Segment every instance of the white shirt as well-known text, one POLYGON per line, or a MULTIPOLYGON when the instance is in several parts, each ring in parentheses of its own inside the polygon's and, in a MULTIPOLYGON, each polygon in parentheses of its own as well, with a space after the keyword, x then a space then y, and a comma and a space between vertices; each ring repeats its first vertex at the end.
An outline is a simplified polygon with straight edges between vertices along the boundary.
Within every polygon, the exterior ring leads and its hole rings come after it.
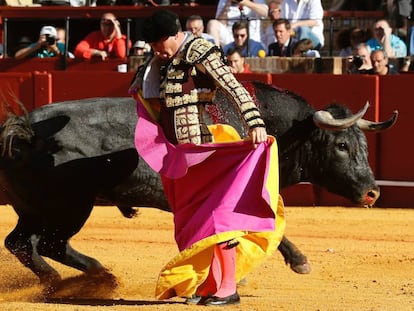
MULTIPOLYGON (((232 34, 232 26, 235 22, 240 20, 242 18, 241 14, 243 13, 243 17, 249 21, 249 35, 250 39, 261 42, 261 31, 262 33, 261 24, 261 19, 264 18, 251 9, 246 7, 242 7, 242 11, 241 12, 238 4, 232 4, 229 8, 227 12, 227 17, 228 21, 227 24, 227 28, 232 34)), ((227 0, 220 0, 217 7, 216 14, 216 19, 218 16, 223 9, 227 2, 227 0)), ((267 5, 265 0, 255 0, 255 3, 259 4, 263 4, 267 5)))
POLYGON ((142 92, 143 98, 159 98, 160 96, 160 61, 158 58, 154 57, 150 62, 146 68, 145 71, 143 79, 142 92))
POLYGON ((305 20, 309 19, 317 21, 317 25, 311 28, 313 33, 317 36, 322 46, 324 45, 323 24, 323 16, 324 12, 322 7, 321 0, 284 0, 282 4, 282 17, 288 19, 292 23, 301 20, 305 20))

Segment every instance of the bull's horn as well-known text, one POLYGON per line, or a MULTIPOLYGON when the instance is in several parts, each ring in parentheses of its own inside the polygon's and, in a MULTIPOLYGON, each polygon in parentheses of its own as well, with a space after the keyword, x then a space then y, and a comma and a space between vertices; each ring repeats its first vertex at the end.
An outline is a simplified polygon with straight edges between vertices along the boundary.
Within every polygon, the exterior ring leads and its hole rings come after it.
POLYGON ((363 108, 359 112, 355 114, 350 117, 343 119, 335 119, 328 111, 320 110, 315 112, 313 116, 313 120, 316 126, 323 129, 338 130, 348 128, 357 122, 366 112, 369 106, 368 101, 363 108))
POLYGON ((357 121, 357 124, 361 130, 365 131, 378 132, 383 131, 391 127, 396 123, 398 116, 398 112, 399 111, 395 110, 392 117, 385 121, 381 122, 375 122, 366 120, 361 118, 361 119, 357 121))

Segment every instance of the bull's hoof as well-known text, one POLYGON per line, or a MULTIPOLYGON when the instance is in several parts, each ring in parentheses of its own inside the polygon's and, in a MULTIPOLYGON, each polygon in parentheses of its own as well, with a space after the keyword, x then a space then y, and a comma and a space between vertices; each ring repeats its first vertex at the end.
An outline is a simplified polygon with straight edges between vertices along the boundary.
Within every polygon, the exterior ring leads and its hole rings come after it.
POLYGON ((299 274, 307 274, 311 273, 312 269, 310 262, 306 259, 306 262, 299 264, 291 264, 290 267, 293 271, 299 274))
POLYGON ((132 218, 137 217, 139 213, 139 209, 138 207, 122 206, 118 206, 118 208, 121 212, 124 217, 128 218, 132 218))
POLYGON ((104 283, 107 287, 117 288, 119 285, 118 279, 109 270, 105 268, 100 268, 102 269, 98 269, 91 271, 89 271, 85 273, 91 280, 95 280, 95 281, 104 283))
POLYGON ((61 277, 57 272, 55 273, 50 273, 42 275, 39 276, 40 281, 41 285, 46 286, 50 286, 58 283, 61 281, 61 277))
POLYGON ((43 286, 42 294, 45 298, 50 296, 50 295, 54 294, 59 287, 61 282, 61 276, 57 273, 50 273, 52 274, 42 275, 44 276, 39 276, 41 285, 43 286))
POLYGON ((82 274, 77 276, 64 279, 54 288, 53 292, 44 293, 45 298, 47 298, 47 301, 54 302, 54 299, 71 298, 75 297, 79 298, 98 299, 112 299, 116 294, 116 290, 119 286, 119 283, 115 276, 106 269, 98 269, 90 270, 82 274))

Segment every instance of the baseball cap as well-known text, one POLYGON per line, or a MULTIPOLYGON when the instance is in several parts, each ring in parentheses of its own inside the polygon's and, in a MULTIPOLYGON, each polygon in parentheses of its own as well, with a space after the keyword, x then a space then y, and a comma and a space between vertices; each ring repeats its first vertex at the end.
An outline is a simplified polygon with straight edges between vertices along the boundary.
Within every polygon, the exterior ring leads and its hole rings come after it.
POLYGON ((135 48, 139 48, 144 49, 146 46, 146 42, 144 41, 139 40, 137 41, 136 41, 133 47, 135 48))
POLYGON ((51 26, 45 26, 41 28, 40 35, 50 35, 48 36, 56 38, 57 36, 57 32, 55 27, 51 26))

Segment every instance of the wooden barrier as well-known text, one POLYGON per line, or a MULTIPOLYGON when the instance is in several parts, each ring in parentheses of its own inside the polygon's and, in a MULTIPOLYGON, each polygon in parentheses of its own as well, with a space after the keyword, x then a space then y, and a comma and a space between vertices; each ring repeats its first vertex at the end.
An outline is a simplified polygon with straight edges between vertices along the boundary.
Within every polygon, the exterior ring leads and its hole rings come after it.
POLYGON ((13 58, 8 58, 0 59, 0 72, 32 72, 37 71, 41 72, 60 71, 77 71, 81 70, 86 71, 116 71, 119 64, 128 63, 128 59, 110 59, 103 61, 99 59, 86 60, 78 59, 65 59, 62 57, 54 57, 52 58, 30 58, 21 60, 17 60, 13 58))

